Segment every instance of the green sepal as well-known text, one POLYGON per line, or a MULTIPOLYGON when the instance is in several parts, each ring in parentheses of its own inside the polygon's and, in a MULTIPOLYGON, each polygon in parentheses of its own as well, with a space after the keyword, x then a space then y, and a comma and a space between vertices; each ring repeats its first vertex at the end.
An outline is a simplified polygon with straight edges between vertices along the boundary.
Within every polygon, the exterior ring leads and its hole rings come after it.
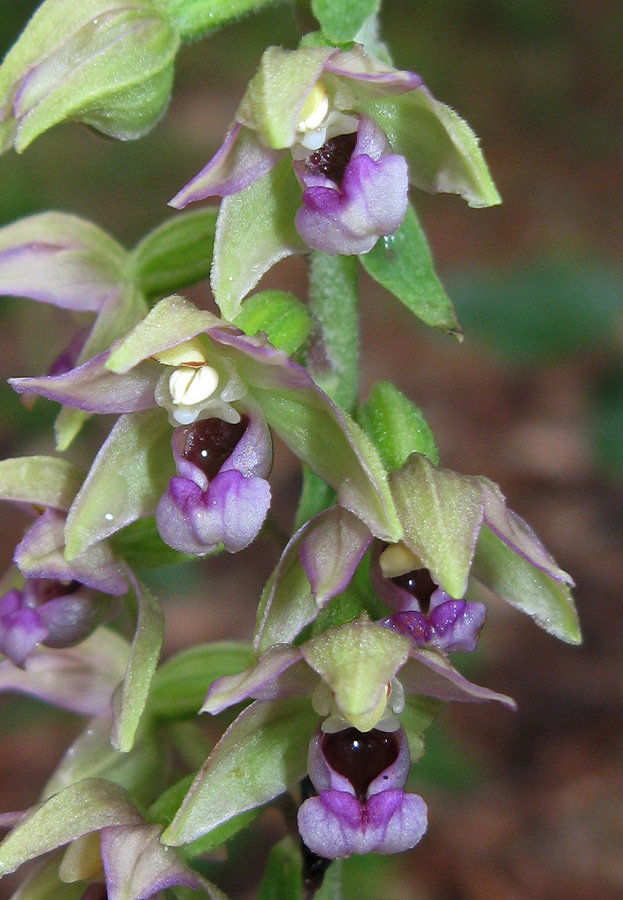
POLYGON ((414 404, 390 382, 377 382, 373 387, 368 399, 358 412, 357 420, 374 442, 388 471, 399 471, 412 453, 416 452, 427 456, 436 466, 439 462, 439 455, 432 432, 420 409, 414 404))
POLYGON ((483 494, 478 484, 466 477, 447 469, 437 469, 422 455, 412 454, 401 470, 390 475, 390 482, 395 503, 404 530, 403 541, 421 561, 423 567, 428 568, 435 582, 453 598, 464 598, 477 539, 483 519, 483 494))
POLYGON ((366 615, 337 628, 331 628, 299 647, 304 658, 330 688, 339 711, 355 727, 362 731, 367 731, 374 727, 385 711, 385 692, 387 684, 407 659, 411 645, 408 639, 390 629, 374 625, 366 615))
POLYGON ((146 705, 150 687, 158 662, 164 636, 164 616, 158 603, 149 590, 135 578, 132 579, 137 605, 137 624, 130 651, 129 661, 123 681, 116 691, 112 698, 113 718, 113 726, 111 734, 112 747, 126 753, 132 749, 146 705))
POLYGON ((81 554, 87 547, 104 539, 138 518, 153 515, 158 501, 167 488, 169 480, 175 473, 170 444, 171 429, 165 411, 159 408, 120 417, 99 452, 68 514, 66 530, 66 555, 69 560, 81 554))
POLYGON ((190 647, 171 657, 156 671, 149 700, 149 710, 152 715, 169 718, 196 716, 202 706, 211 683, 218 677, 238 673, 253 665, 255 658, 252 646, 248 643, 229 641, 224 641, 190 647))
POLYGON ((578 617, 569 586, 562 581, 557 580, 531 564, 497 537, 488 527, 484 526, 481 530, 476 550, 472 572, 475 578, 512 606, 531 616, 540 627, 562 640, 572 644, 580 644, 582 639, 578 617))
POLYGON ((324 34, 332 43, 339 44, 351 41, 356 37, 368 18, 376 14, 380 6, 380 0, 337 0, 312 0, 312 10, 313 14, 320 24, 324 34))
POLYGON ((499 204, 501 200, 490 175, 476 136, 468 124, 446 105, 437 100, 424 88, 410 91, 400 95, 376 100, 363 99, 358 108, 378 123, 388 138, 393 150, 406 158, 409 165, 409 178, 412 183, 425 191, 458 193, 473 207, 485 207, 499 204))
POLYGON ((232 321, 239 315, 242 300, 272 266, 285 257, 307 249, 297 232, 294 223, 296 213, 301 204, 302 190, 296 178, 291 159, 284 158, 266 174, 244 189, 223 199, 217 222, 211 278, 211 286, 217 303, 224 318, 232 321))
POLYGON ((309 336, 312 326, 311 318, 304 304, 294 295, 288 292, 277 290, 266 290, 247 298, 235 320, 235 325, 247 334, 253 336, 263 332, 274 347, 284 351, 291 357, 306 341, 309 336))
POLYGON ((6 120, 0 132, 0 152, 13 144, 20 153, 38 136, 62 121, 80 121, 114 137, 126 140, 143 136, 155 125, 165 111, 171 92, 175 57, 179 46, 179 37, 150 0, 137 0, 131 7, 108 0, 47 0, 38 9, 0 67, 0 110, 6 120), (19 115, 14 118, 14 101, 19 115))
POLYGON ((150 300, 173 293, 189 285, 194 284, 208 277, 211 263, 217 214, 217 208, 207 208, 178 214, 155 228, 140 241, 130 255, 129 273, 146 298, 150 300))
POLYGON ((227 730, 201 770, 172 823, 162 836, 162 842, 176 846, 193 841, 212 831, 238 814, 265 804, 298 782, 306 774, 309 743, 319 717, 314 711, 308 698, 292 697, 285 699, 254 703, 242 712, 227 730))
POLYGON ((15 502, 32 504, 36 506, 51 507, 62 510, 68 510, 84 479, 84 473, 70 462, 55 457, 41 456, 32 456, 5 459, 0 462, 0 499, 15 502))
POLYGON ((131 569, 152 568, 180 564, 197 560, 194 556, 175 550, 164 543, 157 529, 155 516, 150 517, 136 520, 112 536, 110 540, 110 545, 117 556, 125 561, 131 569))
POLYGON ((333 49, 329 47, 306 47, 293 51, 273 46, 267 48, 262 57, 259 68, 249 84, 236 114, 236 120, 257 133, 265 146, 275 149, 283 149, 291 147, 295 139, 301 109, 307 96, 321 75, 326 61, 333 49))
POLYGON ((426 324, 447 333, 460 335, 460 327, 451 303, 435 272, 429 247, 413 207, 409 205, 403 224, 393 235, 381 238, 370 252, 358 258, 368 274, 395 296, 418 318, 426 324))
POLYGON ((84 835, 111 825, 140 824, 142 820, 125 790, 112 782, 101 779, 86 779, 72 785, 32 808, 29 812, 9 834, 0 845, 0 876, 11 873, 22 864, 51 850, 69 843, 84 835))
POLYGON ((220 27, 251 12, 257 12, 264 7, 274 4, 278 0, 159 0, 159 4, 165 11, 172 25, 180 34, 183 40, 190 41, 203 37, 220 27))
POLYGON ((70 746, 46 785, 42 794, 44 800, 71 785, 88 778, 102 778, 115 783, 129 791, 138 801, 149 800, 154 794, 154 778, 161 778, 163 765, 162 741, 150 730, 142 731, 130 753, 119 752, 110 744, 110 716, 101 716, 91 721, 86 728, 70 746))

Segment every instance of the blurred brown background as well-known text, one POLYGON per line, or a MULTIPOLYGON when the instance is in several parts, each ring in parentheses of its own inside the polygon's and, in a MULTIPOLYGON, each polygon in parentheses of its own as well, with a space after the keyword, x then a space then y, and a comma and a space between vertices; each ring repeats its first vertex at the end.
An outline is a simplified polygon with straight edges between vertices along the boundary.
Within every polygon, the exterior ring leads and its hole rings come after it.
MULTIPOLYGON (((462 472, 486 474, 500 483, 513 508, 527 518, 558 559, 574 575, 585 640, 581 649, 561 645, 514 611, 494 606, 471 674, 476 680, 517 697, 517 715, 489 707, 452 708, 431 728, 426 758, 414 770, 413 786, 430 802, 430 832, 417 850, 389 863, 379 858, 352 861, 346 895, 381 900, 613 900, 623 895, 623 634, 620 611, 623 576, 623 313, 622 308, 623 6, 614 0, 386 0, 382 26, 397 64, 418 71, 436 96, 458 110, 477 132, 505 203, 501 208, 474 211, 454 197, 415 196, 442 278, 455 304, 467 338, 462 344, 414 324, 404 309, 363 276, 363 394, 377 378, 392 379, 422 407, 437 437, 443 463, 462 472)), ((117 144, 78 127, 64 125, 41 137, 21 158, 10 152, 0 159, 0 223, 51 207, 89 217, 129 246, 170 213, 165 203, 207 160, 217 147, 265 45, 295 46, 299 32, 289 6, 279 6, 183 50, 170 113, 150 136, 134 144, 117 144)), ((199 640, 251 634, 258 593, 276 558, 273 549, 260 544, 237 556, 153 576, 167 614, 167 653, 199 640)), ((10 698, 0 698, 0 809, 21 808, 34 800, 80 722, 10 698)), ((69 316, 30 301, 1 300, 0 359, 3 376, 44 372, 74 326, 69 316)), ((52 404, 38 403, 29 414, 5 385, 0 386, 3 455, 51 451, 52 404)), ((273 482, 279 521, 289 528, 299 480, 290 453, 278 446, 273 482)), ((6 0, 0 6, 0 43, 9 47, 35 3, 6 0)), ((279 265, 265 280, 305 296, 305 262, 300 258, 279 265)), ((2 564, 7 564, 23 523, 8 507, 2 518, 2 564)), ((91 425, 72 453, 85 461, 102 426, 91 425)), ((191 291, 197 303, 209 303, 207 284, 191 291)))

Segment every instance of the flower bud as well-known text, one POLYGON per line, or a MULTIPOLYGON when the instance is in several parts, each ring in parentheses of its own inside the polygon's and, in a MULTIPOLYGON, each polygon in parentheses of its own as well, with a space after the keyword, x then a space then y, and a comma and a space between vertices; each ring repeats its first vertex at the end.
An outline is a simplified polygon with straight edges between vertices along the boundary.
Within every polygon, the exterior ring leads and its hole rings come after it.
POLYGON ((179 44, 179 36, 162 15, 153 0, 133 0, 132 5, 116 0, 46 0, 36 12, 0 67, 0 153, 13 145, 19 153, 48 128, 63 121, 80 121, 116 138, 128 140, 144 135, 157 123, 168 103, 172 83, 174 60, 179 44))

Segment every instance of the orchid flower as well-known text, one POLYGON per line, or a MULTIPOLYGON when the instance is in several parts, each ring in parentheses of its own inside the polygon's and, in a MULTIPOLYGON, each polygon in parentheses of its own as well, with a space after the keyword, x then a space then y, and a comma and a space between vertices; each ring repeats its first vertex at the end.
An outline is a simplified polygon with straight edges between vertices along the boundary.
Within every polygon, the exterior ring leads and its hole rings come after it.
POLYGON ((88 412, 123 414, 99 453, 68 513, 66 538, 69 559, 138 518, 157 514, 162 537, 186 553, 208 552, 221 541, 228 549, 237 550, 256 536, 268 508, 268 487, 258 483, 266 478, 271 460, 266 424, 272 427, 304 462, 311 466, 337 490, 341 504, 357 509, 375 535, 395 541, 401 534, 379 457, 366 435, 317 387, 307 372, 261 338, 253 338, 175 295, 157 303, 145 318, 107 351, 60 376, 10 379, 17 392, 32 392, 88 412), (222 461, 214 477, 214 458, 222 461), (206 469, 204 451, 212 459, 206 469))
POLYGON ((399 228, 407 211, 409 182, 428 191, 447 191, 462 194, 472 206, 486 206, 500 202, 472 131, 452 110, 435 100, 416 73, 398 70, 369 55, 359 44, 348 50, 306 45, 294 51, 268 47, 237 111, 234 123, 216 156, 170 202, 177 208, 213 196, 224 198, 218 220, 211 286, 224 313, 232 318, 242 299, 271 265, 290 254, 315 249, 330 254, 366 254, 381 236, 391 235, 399 228))

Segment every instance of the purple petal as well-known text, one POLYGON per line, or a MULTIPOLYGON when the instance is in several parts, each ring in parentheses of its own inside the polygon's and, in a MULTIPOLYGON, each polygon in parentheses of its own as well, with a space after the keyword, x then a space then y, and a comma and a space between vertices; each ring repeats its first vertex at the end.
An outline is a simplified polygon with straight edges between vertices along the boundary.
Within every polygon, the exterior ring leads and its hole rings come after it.
POLYGON ((370 96, 385 96, 389 94, 400 93, 416 89, 423 84, 421 77, 414 73, 403 70, 398 70, 373 57, 366 55, 362 47, 356 45, 350 51, 337 51, 331 55, 325 64, 324 69, 332 74, 366 84, 370 89, 370 96), (378 92, 372 93, 372 89, 378 86, 378 92))
POLYGON ((47 629, 38 610, 27 605, 23 591, 12 589, 0 599, 0 652, 9 659, 17 666, 23 666, 27 658, 34 649, 47 635, 47 629))
POLYGON ((48 509, 34 523, 16 548, 14 558, 20 570, 30 578, 47 578, 66 582, 77 581, 86 586, 109 594, 118 595, 124 594, 128 589, 127 583, 109 547, 101 542, 93 545, 69 562, 64 557, 64 545, 65 515, 58 510, 48 509))
POLYGON ((306 174, 304 162, 294 166, 305 189, 303 195, 303 205, 297 213, 295 223, 300 235, 311 248, 331 254, 360 254, 370 251, 380 236, 392 234, 400 227, 406 213, 408 202, 408 168, 403 157, 389 153, 389 145, 380 128, 369 119, 362 119, 359 126, 356 145, 339 186, 326 177, 306 174))
POLYGON ((298 649, 284 646, 273 646, 262 655, 256 665, 241 673, 217 678, 211 685, 201 712, 217 713, 246 699, 269 700, 291 696, 311 694, 318 681, 318 676, 304 662, 298 649))
POLYGON ((436 606, 427 616, 416 610, 400 610, 379 624, 390 627, 413 640, 416 646, 422 647, 426 646, 437 647, 446 652, 470 652, 475 649, 479 635, 486 617, 486 610, 483 604, 461 600, 448 600, 436 606))
POLYGON ((504 496, 497 485, 485 478, 476 478, 482 489, 485 503, 484 512, 484 522, 511 549, 530 563, 556 580, 574 586, 574 580, 560 568, 527 523, 512 511, 507 508, 504 496))
POLYGON ((372 540, 372 535, 366 526, 354 515, 341 507, 335 507, 318 521, 317 527, 311 529, 301 544, 299 551, 301 562, 307 575, 318 606, 324 606, 335 596, 347 587, 372 540))
POLYGON ((413 649, 408 660, 401 670, 398 677, 405 690, 410 693, 432 697, 447 701, 480 702, 495 700, 500 702, 512 710, 516 710, 516 703, 512 698, 477 685, 469 681, 454 668, 439 651, 423 649, 413 649))
POLYGON ((281 159, 282 153, 263 146, 254 133, 240 124, 236 123, 215 155, 210 161, 168 204, 180 210, 190 203, 205 199, 210 196, 224 197, 243 190, 268 172, 281 159))
POLYGON ((117 414, 145 410, 155 406, 154 391, 162 370, 159 364, 148 361, 124 375, 116 374, 107 369, 105 364, 109 354, 105 352, 64 374, 57 376, 12 378, 8 381, 17 393, 33 392, 48 399, 88 412, 117 414))
POLYGON ((156 517, 159 531, 164 541, 174 548, 183 552, 202 555, 214 550, 222 542, 229 552, 236 552, 247 546, 259 533, 270 506, 270 485, 262 478, 246 478, 235 469, 218 474, 210 483, 206 491, 202 491, 194 482, 178 477, 171 479, 169 489, 159 502, 156 517))
POLYGON ((163 827, 145 824, 139 825, 111 826, 101 830, 101 854, 105 874, 108 900, 144 900, 175 885, 183 885, 197 890, 201 885, 201 879, 199 875, 186 867, 172 848, 163 846, 158 839, 163 827))
POLYGON ((310 850, 320 856, 330 859, 344 858, 354 854, 365 854, 370 852, 395 853, 412 848, 422 839, 427 827, 427 807, 421 797, 398 790, 389 790, 371 797, 364 806, 351 794, 329 790, 305 801, 298 811, 299 831, 304 842, 310 850))

